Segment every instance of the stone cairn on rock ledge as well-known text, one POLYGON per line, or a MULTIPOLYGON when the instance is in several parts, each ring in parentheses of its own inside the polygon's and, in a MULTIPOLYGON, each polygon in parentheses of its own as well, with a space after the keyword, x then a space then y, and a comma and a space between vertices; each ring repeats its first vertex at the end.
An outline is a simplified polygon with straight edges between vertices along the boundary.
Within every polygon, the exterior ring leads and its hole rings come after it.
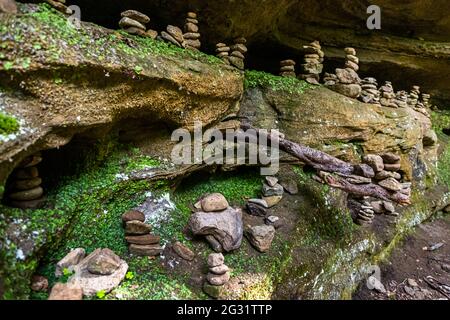
POLYGON ((296 63, 295 62, 294 60, 288 59, 289 60, 284 60, 280 61, 280 71, 279 75, 285 77, 296 77, 295 68, 296 63))
POLYGON ((11 206, 23 209, 35 209, 43 205, 44 199, 43 194, 44 192, 41 186, 42 180, 39 176, 39 172, 37 166, 42 160, 41 153, 36 154, 28 157, 23 160, 12 173, 12 177, 8 185, 8 190, 7 195, 11 206))
POLYGON ((241 70, 244 70, 245 66, 244 62, 245 56, 248 50, 246 46, 247 41, 244 37, 240 37, 234 40, 234 44, 230 48, 231 53, 228 59, 231 65, 241 70))
POLYGON ((220 290, 230 279, 230 271, 229 267, 224 264, 224 256, 220 253, 213 253, 208 256, 207 263, 209 270, 203 288, 205 293, 215 298, 218 298, 218 294, 220 290))
POLYGON ((376 79, 372 77, 367 77, 361 80, 361 87, 362 91, 360 96, 359 98, 362 102, 366 103, 375 104, 379 104, 380 102, 380 92, 378 89, 378 84, 376 79))
POLYGON ((384 85, 380 87, 380 92, 381 96, 380 103, 381 105, 386 107, 397 108, 399 107, 397 103, 396 102, 396 95, 393 88, 392 83, 388 81, 385 81, 384 85))
POLYGON ((183 36, 185 43, 185 47, 189 49, 199 50, 201 46, 199 29, 198 25, 197 14, 194 12, 188 12, 187 15, 185 22, 184 28, 184 32, 183 36))
POLYGON ((176 46, 183 48, 185 48, 185 43, 183 33, 181 29, 179 27, 171 25, 167 25, 166 31, 162 31, 161 34, 161 38, 166 41, 176 46))
POLYGON ((217 44, 216 45, 216 56, 222 60, 226 63, 229 64, 230 47, 228 46, 224 43, 219 43, 217 44))
MULTIPOLYGON (((400 192, 410 196, 411 188, 411 183, 407 182, 401 184, 402 175, 398 172, 401 168, 400 157, 392 153, 385 153, 380 155, 368 154, 363 159, 363 164, 356 167, 356 173, 370 179, 367 181, 370 182, 372 178, 381 186, 387 190, 394 192, 400 192)), ((393 203, 389 201, 381 201, 374 199, 372 200, 366 197, 361 204, 360 210, 357 215, 355 222, 362 225, 371 224, 373 221, 375 212, 376 214, 384 213, 393 216, 399 216, 395 211, 395 207, 393 203)))
MULTIPOLYGON (((416 111, 421 113, 428 117, 430 117, 429 113, 425 107, 424 101, 420 99, 421 95, 419 86, 413 86, 408 96, 408 98, 407 102, 408 106, 412 108, 416 111)), ((429 100, 430 96, 428 94, 426 97, 426 102, 429 106, 429 100)), ((422 98, 423 100, 423 95, 422 94, 422 98)))
POLYGON ((309 45, 303 46, 305 52, 304 59, 304 64, 301 65, 302 72, 299 76, 299 78, 308 82, 312 84, 319 84, 320 78, 320 74, 322 73, 323 69, 324 52, 321 49, 319 41, 312 41, 309 45))
POLYGON ((138 11, 134 10, 128 10, 121 13, 121 19, 119 22, 119 26, 123 29, 129 34, 153 38, 151 39, 155 39, 158 35, 157 31, 150 29, 147 30, 146 25, 150 22, 150 18, 146 15, 138 11))
POLYGON ((122 220, 125 227, 126 240, 129 245, 129 253, 141 256, 149 256, 151 257, 160 255, 164 248, 160 244, 160 237, 156 235, 151 234, 151 226, 145 223, 145 216, 142 212, 135 210, 130 210, 122 215, 122 220))
POLYGON ((407 104, 408 98, 408 94, 406 91, 402 90, 401 91, 397 91, 396 93, 395 104, 399 107, 401 108, 405 108, 409 105, 407 104))
POLYGON ((352 98, 358 98, 360 95, 362 90, 360 85, 361 81, 356 71, 359 70, 358 61, 356 55, 356 50, 353 48, 344 48, 346 55, 345 69, 336 68, 334 77, 329 74, 328 73, 324 79, 327 86, 332 90, 352 98))

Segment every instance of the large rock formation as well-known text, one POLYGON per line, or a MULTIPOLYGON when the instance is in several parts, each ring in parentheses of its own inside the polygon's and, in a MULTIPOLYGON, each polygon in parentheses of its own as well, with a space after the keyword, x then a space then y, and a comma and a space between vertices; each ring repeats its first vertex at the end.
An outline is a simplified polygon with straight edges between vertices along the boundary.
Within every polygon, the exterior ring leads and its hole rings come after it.
POLYGON ((23 15, 4 15, 0 21, 0 39, 19 39, 15 41, 1 41, 7 46, 1 51, 5 58, 0 67, 0 104, 5 111, 22 121, 21 130, 15 137, 0 144, 0 185, 4 183, 7 176, 22 159, 38 150, 54 148, 68 143, 74 135, 90 130, 90 135, 103 134, 118 121, 131 118, 143 120, 146 124, 161 123, 171 128, 191 127, 195 119, 206 125, 216 122, 234 110, 243 92, 242 76, 232 68, 223 64, 220 60, 212 60, 200 53, 187 53, 147 39, 133 38, 84 22, 79 30, 67 24, 67 20, 61 15, 42 13, 29 13, 37 8, 30 6, 20 10, 29 12, 23 15))

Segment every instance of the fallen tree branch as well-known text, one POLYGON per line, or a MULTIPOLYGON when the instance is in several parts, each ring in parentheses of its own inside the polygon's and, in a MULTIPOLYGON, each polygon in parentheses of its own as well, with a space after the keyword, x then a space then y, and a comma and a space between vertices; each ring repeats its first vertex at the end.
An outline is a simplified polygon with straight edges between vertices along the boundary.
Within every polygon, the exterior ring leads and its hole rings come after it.
POLYGON ((260 138, 262 137, 274 142, 278 141, 279 149, 295 157, 307 165, 316 170, 318 175, 322 181, 332 187, 340 189, 348 193, 360 196, 369 196, 388 201, 392 201, 401 204, 410 204, 409 195, 406 193, 390 191, 377 184, 371 182, 366 184, 358 184, 350 182, 351 178, 345 176, 351 175, 355 176, 355 165, 339 159, 319 150, 308 147, 304 145, 298 144, 283 138, 279 135, 271 132, 267 133, 259 129, 254 128, 248 124, 243 123, 240 128, 245 131, 251 129, 255 131, 260 138))

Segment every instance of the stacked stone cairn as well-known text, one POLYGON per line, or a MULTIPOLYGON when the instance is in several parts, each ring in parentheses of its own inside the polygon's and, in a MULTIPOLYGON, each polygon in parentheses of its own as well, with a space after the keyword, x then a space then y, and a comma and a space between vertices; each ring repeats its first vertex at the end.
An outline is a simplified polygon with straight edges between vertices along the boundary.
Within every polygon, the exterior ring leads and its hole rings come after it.
POLYGON ((396 95, 393 88, 392 83, 388 81, 385 81, 384 85, 380 87, 380 92, 381 96, 380 103, 382 106, 394 108, 398 108, 398 104, 396 102, 396 95))
POLYGON ((230 47, 228 46, 224 43, 219 43, 217 44, 216 45, 216 56, 222 60, 226 63, 229 64, 230 47))
POLYGON ((45 0, 46 4, 47 3, 54 8, 59 11, 65 14, 69 13, 67 12, 68 8, 65 4, 66 4, 66 0, 45 0))
POLYGON ((427 109, 431 109, 432 106, 430 102, 431 96, 430 94, 424 93, 421 95, 422 101, 421 99, 423 106, 427 109))
POLYGON ((234 44, 230 48, 231 53, 228 59, 231 65, 241 70, 244 70, 245 66, 244 62, 245 56, 248 50, 246 46, 247 41, 244 37, 240 37, 234 40, 234 44))
POLYGON ((407 104, 408 98, 408 94, 407 92, 402 90, 403 91, 400 91, 396 92, 395 104, 399 107, 401 108, 405 108, 409 105, 407 104))
POLYGON ((161 38, 166 41, 176 46, 183 48, 185 48, 185 42, 182 30, 179 27, 171 25, 167 25, 166 31, 162 31, 161 34, 161 38))
MULTIPOLYGON (((360 96, 359 98, 362 102, 366 103, 375 104, 380 104, 380 92, 378 89, 378 84, 376 79, 372 77, 367 77, 361 80, 361 87, 362 91, 360 96)), ((394 96, 395 98, 395 93, 394 96)))
MULTIPOLYGON (((411 183, 407 182, 401 184, 402 175, 398 172, 401 168, 400 157, 392 153, 385 153, 380 155, 368 154, 363 159, 364 164, 355 167, 356 173, 368 178, 374 179, 376 183, 385 189, 394 192, 399 192, 410 196, 411 188, 411 183)), ((393 216, 399 216, 395 211, 395 207, 393 203, 389 201, 380 201, 375 199, 371 201, 370 198, 365 197, 363 201, 355 222, 361 225, 372 224, 375 213, 379 214, 384 213, 393 216)))
POLYGON ((203 288, 206 293, 214 298, 218 298, 220 294, 221 289, 230 279, 230 271, 229 267, 224 264, 224 257, 222 253, 213 253, 208 256, 207 263, 209 271, 206 278, 203 288))
POLYGON ((122 215, 122 219, 125 229, 125 238, 129 246, 129 253, 140 256, 146 256, 153 257, 161 254, 164 248, 160 244, 160 237, 156 235, 151 234, 151 226, 145 223, 145 216, 142 212, 135 210, 130 210, 122 215))
POLYGON ((324 80, 325 80, 327 85, 330 89, 342 94, 351 98, 358 98, 362 91, 360 84, 361 80, 357 74, 357 70, 359 70, 358 62, 356 55, 356 50, 353 48, 345 48, 344 50, 346 54, 346 60, 344 69, 337 68, 335 71, 335 77, 327 74, 324 80))
MULTIPOLYGON (((421 95, 419 86, 413 86, 408 96, 408 98, 407 102, 408 106, 412 108, 416 111, 421 113, 428 117, 430 117, 430 115, 427 110, 426 111, 425 105, 422 100, 420 100, 421 95)), ((427 97, 428 99, 426 100, 428 105, 429 105, 429 94, 427 97)))
POLYGON ((335 74, 331 74, 326 72, 324 75, 323 79, 325 87, 326 86, 332 86, 339 82, 339 81, 336 75, 335 74))
POLYGON ((312 84, 319 84, 320 78, 320 74, 322 73, 323 69, 324 52, 321 49, 319 41, 314 41, 307 46, 303 46, 304 52, 305 50, 304 62, 301 66, 302 72, 299 76, 299 78, 308 82, 312 84))
POLYGON ((134 10, 128 10, 121 13, 121 19, 119 22, 119 26, 123 29, 129 34, 153 38, 151 39, 155 39, 158 35, 157 31, 150 29, 147 30, 146 25, 150 22, 150 18, 146 15, 138 11, 134 10))
POLYGON ((184 28, 184 32, 183 36, 185 43, 185 47, 189 49, 198 50, 199 50, 201 46, 199 29, 198 25, 197 14, 194 12, 188 12, 187 15, 185 22, 184 28))
POLYGON ((7 195, 11 206, 23 209, 35 209, 40 207, 44 203, 43 190, 41 186, 42 180, 39 176, 39 172, 37 166, 42 160, 41 154, 37 153, 24 159, 13 172, 11 180, 9 182, 7 190, 8 190, 7 195))
POLYGON ((279 75, 285 77, 296 77, 295 68, 295 66, 296 64, 294 60, 288 59, 289 60, 284 60, 280 61, 280 71, 279 75))

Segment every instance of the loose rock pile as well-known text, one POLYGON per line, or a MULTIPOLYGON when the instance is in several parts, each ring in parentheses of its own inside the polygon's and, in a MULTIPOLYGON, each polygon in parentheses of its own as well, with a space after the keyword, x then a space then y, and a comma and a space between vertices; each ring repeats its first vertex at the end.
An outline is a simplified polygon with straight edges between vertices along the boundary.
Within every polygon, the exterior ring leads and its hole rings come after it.
POLYGON ((160 237, 156 235, 151 234, 151 226, 145 223, 145 215, 141 212, 134 209, 123 214, 122 218, 125 228, 126 240, 129 245, 129 253, 140 256, 159 256, 164 249, 160 244, 160 237))
POLYGON ((220 253, 213 253, 208 256, 207 264, 209 271, 206 277, 206 281, 204 284, 203 288, 205 292, 212 297, 217 298, 217 293, 220 291, 220 287, 224 286, 230 279, 230 274, 229 267, 224 264, 224 256, 220 253))
POLYGON ((129 34, 153 38, 151 39, 155 39, 158 35, 157 31, 149 29, 147 31, 146 24, 150 23, 150 18, 146 15, 138 11, 134 10, 128 10, 121 13, 121 19, 119 22, 119 26, 123 29, 129 34))
POLYGON ((229 64, 229 58, 230 50, 231 50, 229 46, 228 46, 224 43, 220 43, 216 44, 216 56, 221 59, 225 62, 229 64))
POLYGON ((185 22, 184 28, 185 34, 184 32, 183 36, 185 43, 185 47, 190 49, 199 50, 201 46, 199 29, 198 26, 197 14, 193 12, 188 12, 187 15, 185 22))
POLYGON ((393 88, 392 83, 388 81, 386 81, 384 85, 380 87, 380 92, 381 96, 380 103, 383 106, 388 107, 397 108, 399 107, 397 103, 396 102, 396 95, 393 88))
POLYGON ((360 85, 361 81, 357 73, 359 69, 358 63, 359 61, 356 55, 356 50, 353 48, 345 48, 346 58, 345 69, 336 68, 335 73, 335 77, 327 74, 324 80, 326 84, 330 89, 349 97, 354 98, 358 98, 363 90, 360 85))
POLYGON ((96 294, 100 291, 107 293, 119 285, 124 278, 128 269, 127 263, 119 257, 111 250, 107 248, 103 249, 97 249, 86 257, 85 250, 81 248, 78 248, 73 250, 57 263, 55 274, 58 277, 62 275, 64 270, 66 269, 73 273, 66 284, 58 283, 53 287, 48 300, 78 300, 82 298, 82 295, 88 296, 92 296, 96 294))
POLYGON ((247 41, 245 38, 241 37, 234 40, 234 44, 230 48, 231 53, 228 59, 231 64, 232 65, 241 70, 244 70, 245 64, 244 65, 245 54, 246 54, 248 50, 246 46, 247 41))
POLYGON ((189 222, 190 229, 194 235, 200 236, 204 236, 214 251, 219 252, 225 251, 227 252, 235 250, 239 248, 241 244, 243 235, 243 230, 242 213, 240 209, 236 209, 229 206, 228 202, 222 194, 218 193, 206 195, 199 200, 194 206, 197 211, 191 215, 189 222))
POLYGON ((359 97, 362 102, 366 103, 375 104, 379 104, 380 102, 380 93, 378 90, 378 84, 376 79, 371 77, 367 77, 361 80, 361 85, 362 91, 360 97, 359 97))
POLYGON ((44 200, 43 194, 44 192, 41 186, 42 180, 39 176, 39 172, 37 166, 42 160, 41 154, 38 153, 23 160, 12 173, 12 178, 8 186, 8 190, 7 194, 11 206, 23 209, 34 209, 43 205, 44 200))
POLYGON ((299 78, 304 80, 312 84, 319 84, 320 78, 320 74, 322 73, 323 69, 324 52, 321 49, 319 41, 314 41, 307 46, 303 46, 305 53, 304 60, 304 64, 301 65, 302 69, 302 74, 299 75, 299 78))
POLYGON ((296 64, 294 60, 288 59, 289 60, 284 60, 280 61, 280 71, 279 75, 285 77, 296 77, 295 68, 295 66, 296 64))

